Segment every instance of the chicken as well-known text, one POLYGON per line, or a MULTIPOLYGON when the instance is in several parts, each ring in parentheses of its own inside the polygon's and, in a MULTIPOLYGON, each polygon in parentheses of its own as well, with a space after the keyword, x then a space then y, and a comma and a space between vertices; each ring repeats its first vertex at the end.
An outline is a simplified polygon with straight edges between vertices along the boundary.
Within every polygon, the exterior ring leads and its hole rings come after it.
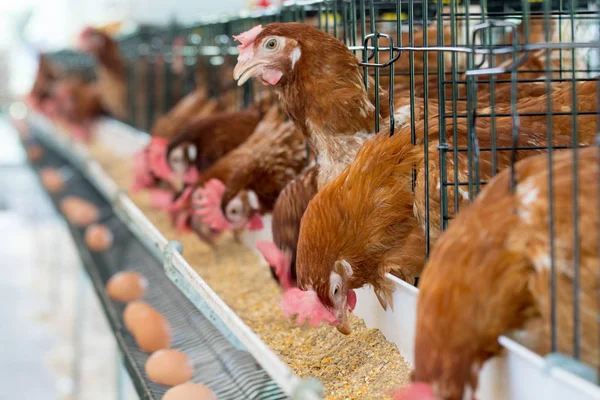
MULTIPOLYGON (((550 352, 550 292, 551 261, 549 228, 548 157, 540 154, 515 164, 516 178, 515 190, 511 191, 510 172, 506 170, 496 176, 473 203, 462 211, 439 240, 423 274, 418 298, 413 383, 410 387, 400 390, 397 398, 407 400, 460 400, 468 389, 474 394, 478 386, 478 376, 484 362, 501 351, 497 338, 518 329, 525 329, 536 350, 544 355, 550 352)), ((580 233, 579 251, 580 287, 581 358, 588 365, 598 366, 598 288, 599 255, 598 243, 599 159, 597 146, 578 150, 578 166, 574 169, 572 149, 555 152, 552 160, 553 185, 554 259, 556 281, 558 352, 572 355, 574 339, 573 314, 574 254, 574 233, 573 205, 576 200, 579 205, 578 223, 580 233), (573 188, 574 170, 580 183, 575 197, 573 188)))
POLYGON ((103 110, 111 115, 124 120, 128 114, 126 67, 120 51, 119 45, 106 34, 96 29, 88 27, 82 31, 79 37, 79 44, 82 49, 95 57, 97 62, 96 71, 97 80, 96 84, 103 110))
POLYGON ((231 227, 221 212, 221 201, 225 188, 223 182, 227 182, 238 167, 252 157, 258 146, 262 146, 279 125, 283 122, 283 116, 277 107, 271 107, 254 130, 251 136, 239 146, 216 161, 211 167, 204 171, 195 185, 187 188, 175 204, 175 209, 182 213, 180 217, 181 224, 190 223, 192 228, 202 240, 208 243, 213 243, 215 237, 223 230, 231 227), (215 218, 207 223, 202 222, 211 216, 215 218))
POLYGON ((88 82, 81 77, 76 75, 71 75, 59 81, 54 89, 53 96, 55 102, 58 119, 62 124, 67 126, 72 134, 79 139, 85 139, 89 136, 90 130, 89 125, 94 118, 102 114, 103 110, 98 88, 94 83, 88 82))
POLYGON ((120 118, 125 118, 127 110, 127 92, 125 76, 125 67, 118 50, 118 45, 107 36, 96 30, 89 28, 82 32, 79 38, 79 45, 86 51, 94 55, 98 59, 97 72, 98 82, 88 82, 77 76, 69 76, 57 83, 53 96, 56 103, 58 116, 76 136, 88 137, 89 133, 89 123, 96 117, 106 112, 120 118))
POLYGON ((317 192, 317 185, 318 163, 304 169, 301 174, 288 184, 282 191, 274 205, 272 216, 272 224, 273 242, 267 241, 257 242, 256 246, 270 266, 274 277, 280 284, 284 291, 296 286, 296 255, 301 219, 310 201, 317 192))
MULTIPOLYGON (((390 302, 393 286, 385 277, 385 273, 391 273, 410 283, 419 275, 425 263, 425 231, 429 230, 430 240, 434 242, 440 232, 440 190, 429 190, 429 220, 435 222, 427 225, 425 174, 424 124, 420 123, 416 127, 417 147, 411 144, 410 127, 401 130, 391 137, 384 131, 361 147, 355 159, 339 177, 318 192, 310 203, 302 219, 298 248, 296 269, 299 287, 311 302, 317 294, 320 304, 334 314, 333 323, 343 334, 350 331, 347 316, 348 300, 351 290, 370 284, 384 309, 390 302), (415 188, 413 193, 413 168, 416 172, 415 188)), ((545 99, 524 99, 533 116, 522 117, 519 130, 519 141, 530 147, 546 145, 546 132, 545 99)), ((429 122, 429 186, 440 185, 438 140, 439 136, 439 122, 434 119, 429 122)), ((553 116, 553 145, 568 146, 571 142, 570 116, 553 116)), ((590 112, 596 109, 595 99, 597 80, 579 84, 579 112, 590 112)), ((496 118, 496 145, 501 148, 512 148, 512 117, 496 118)), ((596 133, 596 114, 579 115, 579 143, 591 143, 596 133)), ((459 120, 454 132, 451 125, 446 132, 449 143, 453 143, 453 135, 461 148, 466 147, 469 139, 467 121, 459 120)), ((481 148, 491 148, 491 131, 488 118, 478 118, 476 127, 481 148)), ((481 152, 479 156, 479 172, 482 180, 493 177, 491 152, 481 152)), ((554 109, 566 109, 571 102, 570 91, 564 89, 552 95, 554 109)), ((447 190, 448 201, 453 212, 454 195, 459 195, 458 204, 466 204, 470 198, 469 193, 460 186, 457 194, 451 185, 447 190)), ((460 181, 468 181, 469 161, 467 154, 463 152, 457 155, 460 181)), ((498 151, 496 168, 503 169, 511 160, 511 151, 498 151)), ((533 149, 517 151, 515 155, 518 160, 541 150, 533 149)), ((283 305, 287 315, 292 315, 296 312, 284 297, 283 305)), ((453 160, 449 160, 447 176, 454 176, 453 160)), ((292 299, 295 303, 301 294, 294 291, 292 299)), ((300 314, 300 321, 306 317, 300 314)))
MULTIPOLYGON (((199 172, 203 172, 217 160, 238 146, 249 137, 260 120, 262 113, 267 110, 268 96, 259 97, 247 110, 232 112, 214 113, 221 108, 220 101, 213 99, 206 100, 205 91, 199 88, 181 101, 170 113, 158 120, 153 130, 153 137, 147 153, 156 155, 151 162, 146 162, 140 155, 139 182, 151 182, 142 176, 152 175, 161 180, 175 193, 182 193, 186 186, 196 182, 199 172)), ((144 187, 144 183, 137 186, 144 187)))
MULTIPOLYGON (((353 158, 361 144, 375 134, 375 93, 373 80, 369 78, 369 90, 365 89, 362 69, 354 55, 344 44, 328 34, 308 25, 297 23, 273 23, 264 27, 258 26, 234 38, 241 42, 238 63, 234 70, 234 77, 240 86, 253 77, 257 77, 265 84, 272 85, 278 93, 284 109, 308 140, 315 151, 320 165, 318 182, 320 187, 336 177, 353 158)), ((388 94, 379 88, 381 102, 380 117, 384 119, 389 117, 388 94)))
MULTIPOLYGON (((195 117, 207 116, 217 108, 218 103, 214 100, 207 100, 205 90, 198 88, 179 101, 172 110, 158 119, 151 132, 152 138, 149 144, 141 151, 135 155, 134 176, 132 191, 136 191, 147 188, 152 188, 153 198, 162 201, 153 201, 155 207, 160 208, 168 207, 173 199, 173 193, 167 182, 162 182, 160 176, 151 169, 151 164, 157 169, 170 177, 170 168, 166 161, 166 156, 169 141, 175 136, 195 117), (152 163, 148 160, 150 155, 154 155, 155 159, 152 163), (165 186, 165 189, 157 189, 156 186, 165 186)), ((188 170, 189 174, 187 181, 194 181, 193 170, 188 170)))
POLYGON ((242 163, 238 165, 235 171, 227 181, 221 202, 222 212, 234 229, 240 229, 254 219, 271 212, 280 193, 288 183, 298 175, 306 165, 307 159, 306 142, 302 135, 291 120, 279 125, 262 143, 255 146, 256 150, 242 163))
MULTIPOLYGON (((169 180, 175 191, 182 191, 184 185, 191 182, 184 182, 182 175, 190 168, 194 168, 201 173, 210 167, 219 159, 243 143, 253 132, 260 121, 261 113, 255 106, 250 109, 236 112, 220 113, 209 116, 196 118, 189 122, 182 131, 170 140, 166 152, 166 156, 168 171, 173 171, 175 176, 171 176, 169 180)), ((162 171, 156 170, 156 174, 163 179, 167 179, 162 171)))

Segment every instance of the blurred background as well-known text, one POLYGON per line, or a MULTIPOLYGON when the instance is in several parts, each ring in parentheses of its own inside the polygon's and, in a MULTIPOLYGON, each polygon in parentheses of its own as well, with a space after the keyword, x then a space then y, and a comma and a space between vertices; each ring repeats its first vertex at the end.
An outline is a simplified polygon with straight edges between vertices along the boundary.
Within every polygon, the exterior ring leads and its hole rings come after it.
MULTIPOLYGON (((0 374, 3 383, 0 392, 0 400, 84 399, 89 400, 114 399, 119 392, 122 399, 138 399, 119 358, 114 340, 92 287, 82 271, 76 248, 64 223, 54 210, 31 170, 26 167, 26 158, 9 123, 0 118, 0 274, 0 317, 4 328, 0 334, 0 374)), ((184 24, 238 12, 256 6, 247 0, 179 0, 172 2, 155 0, 0 0, 0 108, 31 90, 38 65, 38 53, 52 52, 74 46, 77 34, 86 26, 100 27, 113 34, 124 35, 142 25, 184 24)))
MULTIPOLYGON (((37 68, 36 49, 44 52, 66 48, 73 45, 77 34, 85 26, 107 27, 115 33, 126 34, 142 24, 165 25, 175 22, 182 24, 196 22, 205 18, 214 18, 225 15, 236 14, 245 9, 255 7, 254 0, 222 0, 218 1, 200 0, 179 0, 171 2, 156 0, 24 0, 17 1, 2 0, 0 4, 0 24, 3 28, 0 32, 0 101, 5 101, 11 95, 23 94, 29 90, 37 68)), ((277 0, 271 3, 276 4, 277 0)))

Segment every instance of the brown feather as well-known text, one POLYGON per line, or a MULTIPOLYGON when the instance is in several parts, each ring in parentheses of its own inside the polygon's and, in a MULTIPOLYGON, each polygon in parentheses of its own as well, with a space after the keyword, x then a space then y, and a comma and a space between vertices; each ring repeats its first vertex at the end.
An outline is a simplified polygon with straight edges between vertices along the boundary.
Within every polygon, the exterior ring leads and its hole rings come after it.
POLYGON ((306 164, 306 142, 303 136, 290 120, 279 125, 275 130, 258 145, 254 147, 254 151, 242 164, 238 164, 235 171, 226 183, 226 188, 222 200, 222 206, 225 207, 231 199, 242 191, 254 191, 257 195, 260 205, 260 213, 264 214, 272 211, 276 200, 283 188, 295 177, 300 173, 306 164))
MULTIPOLYGON (((443 399, 461 399, 466 385, 477 388, 476 376, 483 362, 499 352, 498 336, 529 326, 535 335, 531 340, 542 354, 549 352, 549 292, 548 157, 541 155, 523 160, 516 165, 517 185, 515 193, 511 192, 509 171, 505 171, 494 178, 472 205, 463 210, 439 240, 431 255, 420 284, 415 354, 415 380, 431 383, 437 395, 443 399)), ((597 245, 598 221, 598 148, 588 148, 579 151, 579 181, 588 183, 579 186, 578 200, 581 207, 579 225, 582 233, 579 247, 581 254, 581 285, 582 355, 585 362, 596 366, 598 361, 598 250, 597 245)), ((572 188, 573 166, 571 149, 554 154, 553 171, 555 238, 557 244, 555 256, 558 275, 558 310, 559 352, 572 352, 573 229, 572 206, 574 200, 572 188)))

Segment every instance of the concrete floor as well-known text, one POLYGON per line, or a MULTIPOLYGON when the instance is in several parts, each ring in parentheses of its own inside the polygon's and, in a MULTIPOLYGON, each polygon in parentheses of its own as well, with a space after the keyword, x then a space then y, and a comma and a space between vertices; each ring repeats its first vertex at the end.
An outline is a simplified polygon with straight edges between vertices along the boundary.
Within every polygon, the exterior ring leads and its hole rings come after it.
MULTIPOLYGON (((44 308, 39 299, 31 295, 31 283, 36 267, 31 256, 35 252, 30 228, 27 222, 12 210, 0 212, 0 322, 0 373, 2 384, 0 388, 0 399, 53 399, 58 397, 54 379, 49 370, 45 367, 43 356, 57 343, 42 325, 36 322, 34 318, 44 308)), ((5 171, 0 170, 0 176, 5 171)))
POLYGON ((123 386, 119 392, 116 345, 91 286, 82 272, 80 260, 63 220, 58 216, 28 165, 14 129, 0 115, 0 400, 75 400, 137 399, 127 376, 121 375, 123 386), (77 306, 83 307, 84 319, 76 320, 77 306))
POLYGON ((15 139, 14 133, 4 120, 0 119, 0 198, 0 322, 0 373, 2 384, 0 388, 0 399, 53 399, 58 397, 54 379, 49 369, 45 367, 43 357, 56 343, 45 327, 36 320, 44 310, 44 303, 40 297, 32 296, 33 283, 37 268, 35 226, 31 218, 35 212, 24 213, 14 201, 31 190, 31 195, 37 195, 35 188, 28 190, 35 181, 33 174, 26 166, 24 156, 15 139))

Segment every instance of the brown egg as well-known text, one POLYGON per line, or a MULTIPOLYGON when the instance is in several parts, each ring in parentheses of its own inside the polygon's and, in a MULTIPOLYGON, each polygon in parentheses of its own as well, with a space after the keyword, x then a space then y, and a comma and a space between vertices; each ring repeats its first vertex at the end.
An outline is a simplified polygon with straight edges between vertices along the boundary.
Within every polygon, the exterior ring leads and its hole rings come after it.
POLYGON ((99 252, 104 251, 111 247, 113 240, 113 235, 111 231, 103 225, 99 224, 92 224, 86 228, 84 237, 87 245, 92 251, 99 252))
POLYGON ((218 400, 216 394, 208 387, 201 384, 193 383, 186 383, 171 388, 163 395, 162 400, 218 400))
POLYGON ((169 348, 172 341, 172 329, 170 323, 158 312, 152 312, 141 315, 139 319, 135 321, 132 331, 134 337, 139 347, 143 350, 150 353, 169 348))
POLYGON ((121 302, 127 302, 137 300, 143 297, 146 293, 148 285, 147 279, 139 273, 132 271, 122 271, 112 276, 107 283, 106 288, 107 293, 111 299, 121 302))
POLYGON ((40 176, 42 183, 47 190, 51 193, 56 193, 60 192, 64 190, 65 182, 63 177, 61 173, 55 168, 50 167, 46 167, 40 170, 40 176))
POLYGON ((61 209, 68 221, 73 224, 80 226, 86 226, 98 220, 98 211, 95 205, 78 197, 73 196, 69 196, 61 201, 61 209))
POLYGON ((30 160, 34 162, 35 162, 39 161, 42 157, 44 152, 42 148, 38 145, 30 145, 27 149, 27 155, 30 160))
POLYGON ((142 301, 133 301, 126 306, 123 315, 124 322, 127 329, 132 333, 134 326, 137 326, 138 322, 144 318, 148 313, 157 312, 156 310, 146 303, 142 301))
POLYGON ((153 353, 148 359, 145 365, 145 370, 148 377, 156 383, 168 386, 175 386, 187 382, 193 377, 194 371, 193 365, 187 355, 180 351, 172 349, 164 349, 153 353))

